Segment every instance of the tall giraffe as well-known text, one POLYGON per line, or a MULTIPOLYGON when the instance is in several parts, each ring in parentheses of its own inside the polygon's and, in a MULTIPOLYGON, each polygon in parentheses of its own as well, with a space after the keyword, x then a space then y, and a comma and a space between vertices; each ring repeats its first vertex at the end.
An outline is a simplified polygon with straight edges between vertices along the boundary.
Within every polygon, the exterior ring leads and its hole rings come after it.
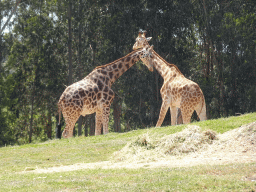
MULTIPOLYGON (((139 59, 144 58, 147 54, 150 47, 149 46, 134 51, 127 55, 111 63, 101 66, 96 67, 90 74, 83 79, 67 87, 61 96, 58 103, 59 112, 59 116, 61 116, 61 110, 65 119, 66 126, 62 134, 64 138, 73 137, 73 132, 74 126, 80 115, 84 116, 96 112, 95 125, 95 135, 100 135, 102 126, 103 124, 103 134, 108 133, 108 123, 109 119, 110 107, 114 97, 114 92, 111 88, 111 85, 125 72, 136 63, 139 59)), ((149 70, 153 71, 152 66, 149 70)))
MULTIPOLYGON (((182 116, 184 124, 190 123, 192 114, 195 109, 201 121, 207 119, 206 114, 206 108, 205 99, 203 93, 198 84, 186 78, 180 71, 176 65, 170 64, 166 61, 153 50, 153 45, 149 50, 150 57, 146 57, 141 59, 143 63, 148 65, 152 64, 159 73, 163 77, 164 81, 163 85, 160 91, 162 99, 162 103, 158 121, 155 127, 160 127, 164 119, 168 109, 170 106, 171 114, 171 125, 175 125, 177 118, 177 108, 181 109, 182 116)), ((135 50, 144 46, 148 46, 148 38, 145 37, 145 30, 142 35, 140 31, 133 48, 135 50)))

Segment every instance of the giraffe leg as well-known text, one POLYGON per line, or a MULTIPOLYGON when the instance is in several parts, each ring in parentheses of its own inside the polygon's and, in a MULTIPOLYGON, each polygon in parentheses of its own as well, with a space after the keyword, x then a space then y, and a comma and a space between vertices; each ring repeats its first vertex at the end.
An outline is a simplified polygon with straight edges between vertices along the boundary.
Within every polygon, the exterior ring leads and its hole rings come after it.
POLYGON ((65 120, 66 124, 66 126, 62 134, 63 137, 66 138, 73 137, 73 130, 76 122, 80 116, 80 114, 78 113, 76 114, 72 114, 72 116, 68 116, 64 115, 65 120))
POLYGON ((103 119, 103 114, 102 110, 98 110, 96 111, 95 126, 95 135, 101 135, 101 131, 103 119))
POLYGON ((156 125, 156 127, 160 127, 162 124, 166 115, 167 111, 169 107, 168 103, 165 99, 162 103, 161 109, 160 112, 158 121, 156 125))
POLYGON ((182 116, 180 108, 177 108, 177 116, 176 123, 177 125, 182 124, 183 124, 182 116))
POLYGON ((171 117, 171 125, 176 125, 177 117, 177 107, 173 106, 170 107, 171 117))
POLYGON ((190 107, 189 107, 187 103, 185 103, 180 107, 183 120, 183 123, 186 124, 190 123, 192 114, 193 114, 194 109, 193 109, 190 107))
POLYGON ((104 107, 103 112, 103 134, 107 134, 109 132, 108 127, 109 118, 110 110, 110 106, 106 106, 108 107, 104 107))
POLYGON ((68 138, 73 136, 73 127, 75 126, 75 122, 71 121, 73 120, 68 120, 68 122, 66 122, 66 126, 62 133, 62 135, 64 138, 68 138))
POLYGON ((198 117, 199 115, 200 121, 206 120, 207 119, 206 112, 206 107, 204 99, 201 99, 200 103, 196 106, 195 110, 196 110, 198 117))

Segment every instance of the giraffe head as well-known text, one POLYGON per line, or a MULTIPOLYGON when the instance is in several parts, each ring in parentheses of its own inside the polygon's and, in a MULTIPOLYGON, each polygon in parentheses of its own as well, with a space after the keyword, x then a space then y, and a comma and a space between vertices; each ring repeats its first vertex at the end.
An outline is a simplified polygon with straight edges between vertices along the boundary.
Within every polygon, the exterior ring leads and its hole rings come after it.
POLYGON ((153 45, 151 46, 147 45, 147 46, 143 48, 141 57, 140 58, 145 65, 147 66, 150 71, 153 71, 153 57, 154 59, 153 52, 153 45))
POLYGON ((146 31, 140 30, 139 33, 138 38, 137 36, 136 41, 134 45, 133 46, 133 50, 134 50, 145 47, 145 46, 149 45, 148 41, 150 41, 152 37, 150 37, 146 38, 146 31))

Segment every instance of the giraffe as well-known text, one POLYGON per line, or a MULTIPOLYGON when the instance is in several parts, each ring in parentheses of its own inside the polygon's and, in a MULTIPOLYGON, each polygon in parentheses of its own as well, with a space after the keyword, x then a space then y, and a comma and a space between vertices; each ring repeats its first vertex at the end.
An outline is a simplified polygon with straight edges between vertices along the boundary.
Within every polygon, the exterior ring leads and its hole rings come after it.
POLYGON ((136 41, 134 45, 133 46, 133 50, 135 50, 141 48, 150 46, 148 42, 149 41, 153 38, 151 37, 146 38, 146 31, 141 29, 139 31, 138 38, 137 36, 136 41))
MULTIPOLYGON (((162 103, 158 121, 157 122, 156 127, 160 127, 166 115, 167 111, 170 106, 171 116, 171 125, 175 125, 177 118, 177 108, 180 108, 184 124, 190 123, 191 117, 195 109, 201 121, 207 119, 206 114, 206 108, 205 99, 203 93, 198 84, 186 78, 180 71, 176 65, 170 64, 166 61, 153 50, 153 46, 150 46, 149 53, 150 57, 146 57, 141 59, 144 64, 148 65, 152 64, 162 77, 163 77, 164 81, 163 85, 160 91, 162 99, 162 103)), ((143 35, 141 31, 140 31, 133 48, 135 50, 144 46, 148 46, 148 39, 152 39, 144 37, 146 33, 144 30, 143 35)))
MULTIPOLYGON (((66 126, 62 134, 63 138, 73 137, 73 132, 74 126, 80 115, 84 116, 88 114, 96 113, 95 124, 95 135, 100 135, 102 126, 103 126, 103 134, 108 134, 108 125, 110 109, 110 106, 114 98, 114 92, 111 88, 111 85, 125 72, 136 63, 139 59, 144 58, 148 51, 150 47, 149 46, 134 51, 123 57, 111 63, 101 66, 96 67, 94 70, 83 79, 67 87, 61 96, 58 103, 59 115, 59 125, 60 123, 60 116, 62 111, 66 124, 66 126)), ((153 67, 148 69, 153 71, 153 67)))

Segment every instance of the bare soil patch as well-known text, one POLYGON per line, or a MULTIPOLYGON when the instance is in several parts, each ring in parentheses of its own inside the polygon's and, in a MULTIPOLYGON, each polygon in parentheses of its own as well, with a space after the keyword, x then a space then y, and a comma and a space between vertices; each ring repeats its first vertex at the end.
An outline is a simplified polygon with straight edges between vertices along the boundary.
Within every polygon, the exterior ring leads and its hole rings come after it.
POLYGON ((154 139, 154 136, 144 135, 132 142, 127 144, 123 149, 113 154, 113 156, 110 161, 91 163, 81 163, 67 166, 53 167, 45 169, 38 169, 30 171, 26 170, 22 173, 30 172, 39 173, 48 173, 55 172, 72 171, 82 169, 98 169, 129 168, 133 169, 140 168, 158 168, 187 167, 199 165, 212 165, 219 164, 242 163, 256 163, 256 122, 254 122, 221 134, 217 134, 211 131, 201 131, 201 127, 188 125, 187 129, 181 132, 163 137, 163 138, 154 139))

